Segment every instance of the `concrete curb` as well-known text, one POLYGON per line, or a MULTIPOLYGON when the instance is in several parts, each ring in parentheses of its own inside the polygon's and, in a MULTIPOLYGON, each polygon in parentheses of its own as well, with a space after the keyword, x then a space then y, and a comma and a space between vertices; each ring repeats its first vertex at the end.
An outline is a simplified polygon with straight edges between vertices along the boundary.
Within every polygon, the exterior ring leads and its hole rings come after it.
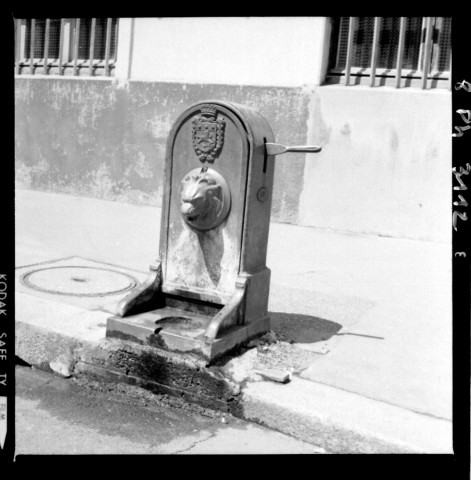
POLYGON ((74 367, 78 360, 78 351, 82 347, 83 343, 75 338, 34 325, 19 321, 15 322, 15 352, 17 357, 29 364, 38 368, 48 371, 53 371, 67 377, 72 375, 74 367))
POLYGON ((245 420, 252 421, 325 449, 327 453, 452 453, 451 445, 446 445, 446 439, 451 438, 452 422, 412 412, 408 410, 296 377, 286 385, 263 381, 249 382, 238 385, 218 367, 205 368, 204 363, 190 357, 183 358, 168 352, 156 355, 154 348, 128 344, 117 340, 100 340, 80 339, 33 324, 17 320, 16 329, 16 355, 33 366, 65 376, 87 376, 106 382, 124 382, 144 388, 153 392, 180 396, 193 403, 230 413, 245 420))
POLYGON ((244 418, 259 423, 307 442, 317 444, 330 453, 452 453, 452 446, 447 444, 447 440, 452 434, 452 422, 427 416, 335 388, 299 378, 293 378, 289 386, 266 382, 254 382, 247 385, 243 392, 244 397, 243 406, 244 418))

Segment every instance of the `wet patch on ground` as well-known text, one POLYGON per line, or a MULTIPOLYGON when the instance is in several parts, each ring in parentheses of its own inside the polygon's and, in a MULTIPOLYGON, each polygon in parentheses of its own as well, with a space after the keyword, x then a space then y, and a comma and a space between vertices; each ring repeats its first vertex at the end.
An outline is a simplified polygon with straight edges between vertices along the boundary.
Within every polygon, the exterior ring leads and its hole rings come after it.
MULTIPOLYGON (((82 427, 93 430, 97 436, 114 436, 124 438, 130 443, 154 446, 163 445, 176 438, 201 436, 203 432, 205 439, 215 431, 228 425, 237 428, 246 428, 246 423, 226 413, 215 411, 165 395, 156 395, 144 389, 124 384, 118 384, 91 380, 87 378, 67 379, 34 368, 16 367, 18 401, 35 402, 34 408, 59 422, 65 422, 64 426, 82 427)), ((21 422, 22 410, 17 410, 17 423, 21 422)), ((43 436, 46 442, 49 434, 45 431, 43 436)))

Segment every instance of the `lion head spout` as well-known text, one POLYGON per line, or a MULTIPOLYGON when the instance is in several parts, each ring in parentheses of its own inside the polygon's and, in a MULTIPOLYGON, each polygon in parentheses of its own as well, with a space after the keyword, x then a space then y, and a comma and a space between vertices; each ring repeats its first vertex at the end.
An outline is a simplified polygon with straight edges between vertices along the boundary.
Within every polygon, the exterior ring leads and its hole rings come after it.
POLYGON ((214 228, 224 220, 228 213, 230 201, 229 190, 225 181, 217 172, 205 171, 193 171, 184 177, 181 183, 181 198, 180 211, 183 218, 187 224, 199 230, 208 230, 214 228))

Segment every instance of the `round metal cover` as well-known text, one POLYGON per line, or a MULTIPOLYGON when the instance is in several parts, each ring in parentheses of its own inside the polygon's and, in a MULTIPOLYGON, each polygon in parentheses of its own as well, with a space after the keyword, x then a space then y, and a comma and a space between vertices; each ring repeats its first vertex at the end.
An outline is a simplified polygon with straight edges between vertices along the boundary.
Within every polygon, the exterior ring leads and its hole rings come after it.
POLYGON ((62 266, 58 267, 51 267, 34 270, 25 274, 20 278, 23 284, 38 291, 55 294, 74 296, 85 296, 90 297, 111 295, 115 294, 122 293, 133 288, 138 284, 138 280, 129 274, 110 269, 84 266, 62 266))

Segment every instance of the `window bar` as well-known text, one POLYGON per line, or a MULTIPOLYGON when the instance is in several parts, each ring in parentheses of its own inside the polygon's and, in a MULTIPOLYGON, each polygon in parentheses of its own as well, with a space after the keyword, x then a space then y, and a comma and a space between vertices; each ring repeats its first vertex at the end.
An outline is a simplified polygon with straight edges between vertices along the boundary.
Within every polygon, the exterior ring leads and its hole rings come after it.
POLYGON ((400 22, 400 27, 399 38, 398 49, 396 69, 396 88, 400 88, 401 84, 401 74, 403 61, 404 51, 405 39, 406 21, 406 17, 401 17, 400 22))
POLYGON ((422 79, 422 89, 426 89, 427 85, 428 75, 430 66, 432 46, 432 41, 433 27, 432 23, 433 17, 427 17, 426 22, 426 30, 425 45, 423 66, 422 79))
POLYGON ((92 18, 90 37, 90 41, 89 60, 89 75, 92 76, 93 74, 94 52, 95 35, 96 23, 96 18, 92 18))
POLYGON ((352 60, 353 46, 353 41, 355 28, 355 24, 356 18, 354 17, 350 17, 348 34, 347 49, 346 65, 345 70, 346 70, 345 75, 345 84, 347 87, 350 83, 350 73, 352 60))
POLYGON ((78 52, 79 40, 80 22, 80 18, 77 18, 75 23, 74 40, 73 62, 73 76, 77 75, 77 70, 78 52))
POLYGON ((381 17, 375 17, 374 24, 373 44, 372 47, 371 68, 370 81, 370 86, 373 87, 375 86, 375 81, 377 62, 378 53, 379 35, 380 29, 381 17))
POLYGON ((15 74, 19 74, 20 70, 21 52, 21 34, 22 22, 20 19, 16 19, 16 26, 17 30, 16 32, 17 36, 16 41, 16 57, 15 74))
POLYGON ((450 49, 450 68, 449 72, 448 89, 451 90, 452 88, 452 52, 450 49))
POLYGON ((62 68, 63 54, 64 32, 64 17, 63 19, 62 17, 60 26, 59 47, 59 57, 58 70, 59 76, 63 74, 62 68))
POLYGON ((43 73, 48 76, 48 67, 49 47, 50 23, 50 19, 48 17, 46 20, 45 34, 44 45, 44 60, 43 73))
POLYGON ((31 26, 30 47, 30 74, 34 74, 34 56, 35 36, 35 19, 31 19, 31 26))
POLYGON ((105 76, 109 76, 109 59, 110 54, 111 32, 111 24, 112 20, 111 18, 107 18, 106 36, 105 53, 105 76))

